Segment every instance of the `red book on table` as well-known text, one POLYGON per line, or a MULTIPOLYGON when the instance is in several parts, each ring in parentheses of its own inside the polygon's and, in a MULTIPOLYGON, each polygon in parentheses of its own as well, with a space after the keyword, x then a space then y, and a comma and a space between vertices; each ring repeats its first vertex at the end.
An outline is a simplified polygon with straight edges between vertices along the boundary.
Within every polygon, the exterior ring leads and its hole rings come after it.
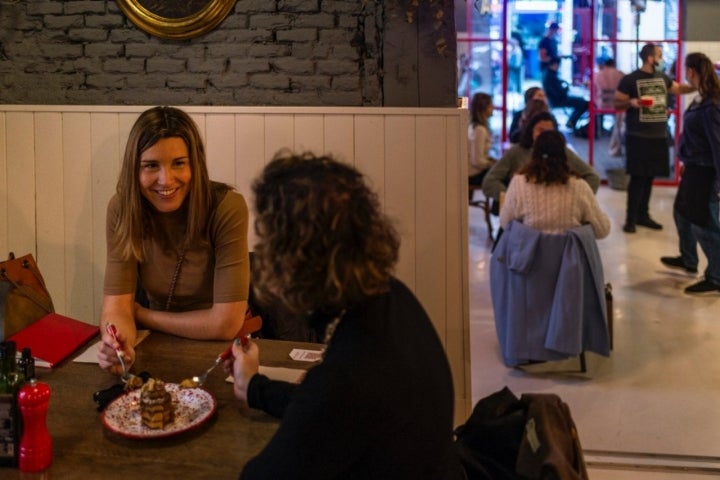
POLYGON ((30 346, 32 355, 36 360, 36 366, 41 366, 53 367, 66 359, 100 332, 99 327, 68 317, 55 313, 50 313, 14 334, 7 339, 16 342, 18 353, 24 348, 30 346))

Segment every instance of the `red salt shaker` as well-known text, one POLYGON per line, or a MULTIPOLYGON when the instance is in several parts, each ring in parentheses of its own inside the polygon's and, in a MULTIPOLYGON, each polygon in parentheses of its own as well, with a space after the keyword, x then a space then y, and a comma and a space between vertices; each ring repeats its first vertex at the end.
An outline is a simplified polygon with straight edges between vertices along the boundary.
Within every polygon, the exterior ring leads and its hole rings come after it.
POLYGON ((19 469, 24 472, 39 472, 49 467, 52 461, 52 441, 46 423, 46 419, 50 396, 50 387, 46 384, 31 378, 20 390, 18 394, 18 406, 22 415, 22 434, 19 451, 19 469))

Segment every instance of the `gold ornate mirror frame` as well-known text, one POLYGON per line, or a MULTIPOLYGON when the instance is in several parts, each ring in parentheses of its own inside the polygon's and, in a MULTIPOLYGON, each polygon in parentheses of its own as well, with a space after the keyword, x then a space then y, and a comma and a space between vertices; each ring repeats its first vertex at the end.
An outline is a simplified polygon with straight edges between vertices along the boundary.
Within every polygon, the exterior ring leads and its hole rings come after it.
POLYGON ((205 34, 221 23, 232 9, 237 0, 196 0, 189 3, 194 5, 189 12, 184 12, 176 5, 189 2, 178 2, 174 0, 117 0, 119 7, 132 23, 147 33, 162 38, 176 40, 190 39, 205 34), (182 15, 169 15, 167 12, 179 13, 182 15), (183 12, 188 14, 182 16, 183 12))

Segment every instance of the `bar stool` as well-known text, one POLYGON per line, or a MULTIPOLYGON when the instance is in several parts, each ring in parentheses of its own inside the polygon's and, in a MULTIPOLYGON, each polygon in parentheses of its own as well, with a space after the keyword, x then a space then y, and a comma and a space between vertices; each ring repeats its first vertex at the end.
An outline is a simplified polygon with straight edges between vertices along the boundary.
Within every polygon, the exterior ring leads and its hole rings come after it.
POLYGON ((476 207, 483 209, 488 232, 488 236, 491 241, 494 241, 493 230, 491 219, 491 200, 484 195, 480 186, 469 185, 469 206, 476 207), (475 200, 475 191, 479 192, 482 198, 475 200))

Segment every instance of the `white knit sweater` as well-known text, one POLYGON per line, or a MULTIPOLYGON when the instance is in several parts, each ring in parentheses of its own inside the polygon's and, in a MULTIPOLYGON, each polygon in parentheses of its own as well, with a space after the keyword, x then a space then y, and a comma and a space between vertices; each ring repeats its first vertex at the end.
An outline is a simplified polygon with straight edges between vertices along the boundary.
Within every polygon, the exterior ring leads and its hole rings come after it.
POLYGON ((610 221, 608 217, 600 208, 592 191, 586 182, 572 175, 565 185, 557 184, 548 186, 543 184, 530 183, 525 175, 514 175, 508 188, 500 214, 500 224, 505 229, 511 220, 517 220, 537 230, 547 233, 563 233, 570 228, 586 224, 591 224, 596 238, 604 238, 610 233, 610 221))

